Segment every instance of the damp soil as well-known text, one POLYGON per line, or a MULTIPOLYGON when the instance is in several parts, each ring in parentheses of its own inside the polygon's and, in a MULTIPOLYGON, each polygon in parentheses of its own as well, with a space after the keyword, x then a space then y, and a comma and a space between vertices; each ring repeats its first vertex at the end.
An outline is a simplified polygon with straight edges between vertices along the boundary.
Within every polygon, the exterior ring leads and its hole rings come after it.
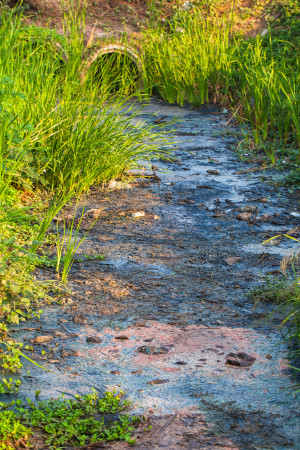
MULTIPOLYGON (((296 449, 300 447, 298 402, 291 394, 295 382, 287 366, 287 348, 282 341, 278 316, 265 321, 273 306, 269 304, 260 304, 255 307, 247 295, 250 289, 258 285, 261 275, 278 273, 282 257, 296 246, 291 240, 276 241, 274 245, 261 245, 269 237, 296 229, 299 224, 297 199, 268 181, 272 172, 247 172, 249 165, 242 163, 231 148, 237 144, 238 129, 226 126, 228 117, 212 106, 194 110, 166 105, 154 100, 140 112, 140 119, 153 124, 160 117, 174 122, 168 126, 174 138, 174 152, 170 161, 154 162, 154 169, 147 165, 135 172, 136 177, 127 183, 112 182, 107 190, 95 186, 82 201, 78 213, 85 207, 82 234, 99 217, 78 254, 70 274, 70 294, 65 294, 61 305, 46 306, 41 317, 16 328, 13 336, 27 343, 39 336, 51 336, 52 340, 39 344, 32 342, 34 350, 30 357, 52 370, 48 373, 28 364, 31 374, 23 375, 19 396, 34 398, 36 390, 41 390, 40 399, 89 393, 93 388, 100 392, 113 389, 124 389, 132 403, 130 413, 145 415, 152 428, 149 432, 137 432, 137 449, 164 448, 296 449), (96 259, 101 254, 105 259, 96 259)), ((126 443, 98 444, 90 448, 128 448, 126 443)), ((39 277, 54 276, 46 271, 40 270, 39 277)))

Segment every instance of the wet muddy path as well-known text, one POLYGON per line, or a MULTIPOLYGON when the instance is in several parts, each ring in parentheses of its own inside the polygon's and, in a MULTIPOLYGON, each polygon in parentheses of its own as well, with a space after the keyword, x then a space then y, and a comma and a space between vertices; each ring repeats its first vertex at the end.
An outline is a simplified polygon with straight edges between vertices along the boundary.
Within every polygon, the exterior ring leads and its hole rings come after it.
MULTIPOLYGON (((299 408, 286 389, 294 384, 285 365, 286 350, 275 319, 265 325, 264 318, 273 306, 261 304, 255 308, 245 294, 258 283, 260 274, 274 274, 279 268, 281 259, 294 245, 292 241, 260 246, 267 238, 294 228, 299 224, 296 201, 284 191, 261 181, 262 173, 241 173, 250 167, 241 162, 229 147, 235 142, 234 129, 229 132, 225 124, 228 119, 212 107, 192 110, 168 106, 156 101, 143 110, 140 119, 151 122, 164 115, 166 120, 179 119, 172 127, 177 144, 172 161, 155 163, 157 179, 138 179, 126 189, 117 189, 117 183, 104 193, 95 187, 86 199, 84 229, 88 228, 97 215, 99 220, 90 232, 77 257, 84 259, 73 264, 69 283, 74 295, 66 295, 61 306, 46 307, 41 319, 28 322, 25 329, 14 332, 14 337, 32 340, 39 335, 48 335, 54 339, 44 344, 34 344, 33 358, 54 372, 46 373, 30 365, 30 374, 23 377, 20 395, 34 398, 35 390, 41 390, 40 399, 91 392, 91 386, 101 392, 114 388, 126 390, 134 412, 149 416, 154 429, 137 440, 136 448, 252 448, 299 448, 299 408), (256 359, 249 362, 245 356, 233 357, 241 366, 226 364, 226 356, 231 353, 244 353, 256 359), (107 259, 86 259, 101 254, 107 259)), ((127 444, 111 445, 107 448, 127 448, 127 444)))

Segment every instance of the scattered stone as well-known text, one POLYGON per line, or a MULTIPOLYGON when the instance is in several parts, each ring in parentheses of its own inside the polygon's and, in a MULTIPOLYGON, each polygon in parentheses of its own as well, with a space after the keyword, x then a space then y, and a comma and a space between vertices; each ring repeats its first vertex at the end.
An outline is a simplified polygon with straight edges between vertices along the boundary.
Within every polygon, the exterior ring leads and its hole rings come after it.
POLYGON ((155 215, 154 215, 153 219, 155 220, 159 220, 161 218, 159 216, 155 215))
POLYGON ((262 198, 259 198, 255 200, 256 202, 267 203, 268 202, 268 198, 264 197, 260 197, 262 198))
POLYGON ((263 245, 266 246, 275 246, 280 244, 282 239, 280 236, 279 238, 273 239, 266 242, 265 241, 263 245))
POLYGON ((273 358, 272 357, 270 354, 268 354, 265 356, 267 360, 268 358, 269 360, 273 358))
POLYGON ((142 374, 143 371, 141 370, 135 370, 130 372, 133 374, 142 374))
POLYGON ((256 359, 256 358, 247 354, 243 352, 239 352, 241 353, 229 353, 226 357, 226 362, 229 366, 230 365, 242 367, 248 367, 252 365, 256 359))
POLYGON ((249 221, 251 219, 252 213, 250 212, 244 212, 239 214, 238 213, 237 218, 240 220, 245 221, 249 221))
POLYGON ((91 336, 87 338, 86 341, 88 343, 100 343, 104 341, 100 338, 96 336, 91 336))
POLYGON ((99 217, 103 211, 103 208, 98 208, 100 209, 91 209, 84 213, 83 219, 95 219, 99 217))
POLYGON ((111 189, 131 189, 132 187, 132 185, 127 182, 121 181, 111 180, 108 185, 108 188, 111 189))
POLYGON ((169 379, 157 379, 150 381, 145 384, 149 385, 159 385, 164 384, 169 382, 169 379))
POLYGON ((61 362, 59 360, 51 359, 47 361, 48 363, 53 364, 61 362))
POLYGON ((178 361, 174 364, 181 365, 187 365, 187 363, 183 361, 178 361))
POLYGON ((133 325, 136 327, 145 327, 147 326, 146 322, 142 321, 138 321, 133 325))
POLYGON ((298 218, 300 217, 300 213, 296 212, 292 212, 291 211, 290 216, 298 218))
POLYGON ((75 316, 73 319, 73 322, 76 324, 80 324, 82 325, 87 323, 87 319, 82 315, 77 315, 79 316, 75 316))
POLYGON ((129 338, 125 335, 121 335, 119 336, 115 336, 115 339, 120 340, 128 340, 129 338))
POLYGON ((76 356, 79 356, 80 353, 78 351, 74 350, 65 349, 67 350, 62 350, 61 352, 61 356, 64 358, 76 356))
POLYGON ((233 303, 235 306, 242 307, 244 306, 243 302, 239 301, 241 300, 236 300, 234 301, 233 302, 233 303))
POLYGON ((69 298, 63 298, 61 303, 64 305, 70 305, 74 303, 74 300, 72 298, 68 297, 69 298))
POLYGON ((48 335, 46 336, 40 336, 36 337, 33 341, 34 343, 41 344, 49 342, 53 340, 54 339, 53 336, 48 335))
POLYGON ((121 375, 121 372, 117 370, 112 370, 110 373, 114 375, 121 375))
POLYGON ((188 199, 180 199, 178 202, 178 204, 195 204, 195 201, 188 199))
POLYGON ((261 222, 267 222, 273 219, 273 216, 269 214, 262 214, 264 215, 260 216, 258 220, 261 222))
POLYGON ((225 261, 229 266, 234 265, 240 262, 241 261, 241 257, 237 257, 231 256, 233 257, 229 257, 225 259, 225 261))
POLYGON ((169 352, 171 350, 167 347, 163 347, 147 346, 142 346, 138 348, 138 352, 141 353, 148 355, 154 355, 165 354, 169 352))
POLYGON ((54 332, 55 336, 60 337, 65 337, 65 334, 62 332, 56 331, 54 332))
POLYGON ((218 170, 212 169, 210 169, 206 171, 206 173, 216 175, 220 175, 220 171, 218 170))
POLYGON ((143 211, 139 211, 141 212, 136 212, 132 213, 132 217, 135 218, 143 217, 145 216, 145 212, 143 211))
POLYGON ((261 171, 266 169, 265 165, 260 167, 254 167, 242 170, 240 170, 237 172, 234 173, 236 174, 245 174, 247 173, 261 171))
POLYGON ((227 214, 223 212, 224 213, 218 212, 217 212, 213 214, 213 217, 218 218, 223 217, 227 214))
POLYGON ((258 207, 257 209, 257 206, 253 205, 250 205, 246 206, 242 208, 241 207, 241 211, 246 212, 253 212, 257 211, 258 207))

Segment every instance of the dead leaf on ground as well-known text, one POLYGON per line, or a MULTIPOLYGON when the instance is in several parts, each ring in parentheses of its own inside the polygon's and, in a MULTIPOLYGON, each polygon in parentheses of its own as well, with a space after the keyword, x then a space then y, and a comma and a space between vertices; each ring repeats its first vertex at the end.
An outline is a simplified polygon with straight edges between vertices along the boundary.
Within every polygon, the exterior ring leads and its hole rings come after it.
POLYGON ((238 213, 237 218, 240 220, 245 221, 249 221, 251 219, 252 213, 250 212, 244 212, 239 214, 238 213))
POLYGON ((240 262, 241 261, 241 257, 237 257, 234 256, 230 257, 229 257, 225 259, 225 261, 229 266, 234 265, 240 262))
POLYGON ((235 174, 244 174, 248 173, 253 172, 264 170, 267 168, 265 167, 252 167, 252 168, 240 170, 240 171, 235 172, 235 174))
POLYGON ((41 344, 52 341, 54 339, 53 336, 48 335, 46 336, 40 336, 36 337, 33 341, 34 343, 41 344))

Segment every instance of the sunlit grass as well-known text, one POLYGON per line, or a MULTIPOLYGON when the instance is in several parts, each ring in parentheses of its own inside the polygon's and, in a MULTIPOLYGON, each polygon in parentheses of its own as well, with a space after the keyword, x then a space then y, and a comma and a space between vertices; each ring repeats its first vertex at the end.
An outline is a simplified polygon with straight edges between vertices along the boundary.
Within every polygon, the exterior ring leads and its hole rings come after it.
POLYGON ((230 106, 234 111, 238 107, 237 118, 248 127, 254 142, 263 148, 274 163, 279 141, 282 154, 292 148, 298 152, 298 160, 300 159, 299 142, 300 92, 299 58, 290 58, 291 52, 297 55, 297 45, 290 41, 276 41, 276 45, 280 47, 279 57, 274 58, 272 36, 264 38, 258 37, 247 40, 233 35, 231 17, 221 19, 217 17, 203 17, 201 9, 194 8, 186 12, 181 12, 170 22, 150 28, 144 32, 143 51, 144 64, 146 72, 145 83, 152 93, 156 93, 169 103, 188 104, 197 107, 204 103, 211 102, 230 106), (271 143, 274 142, 273 150, 271 143))

